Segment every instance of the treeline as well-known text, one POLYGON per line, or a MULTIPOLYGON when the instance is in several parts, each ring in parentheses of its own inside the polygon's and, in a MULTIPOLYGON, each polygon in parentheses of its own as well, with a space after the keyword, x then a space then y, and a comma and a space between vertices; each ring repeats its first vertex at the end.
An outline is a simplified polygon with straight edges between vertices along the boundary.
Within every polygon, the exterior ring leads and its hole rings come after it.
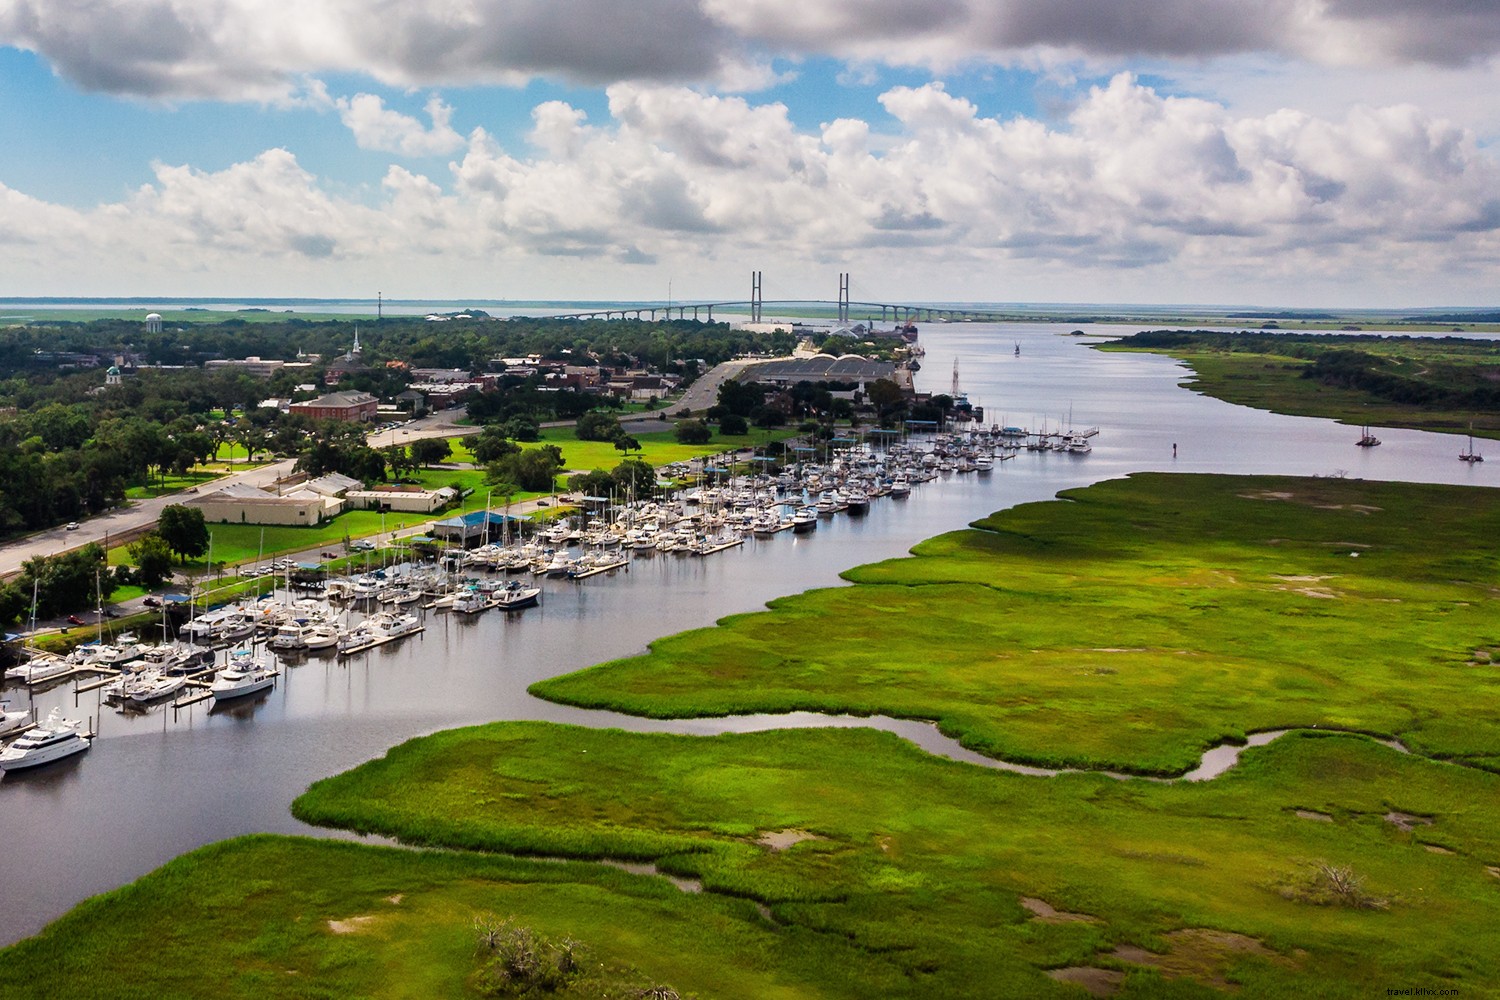
POLYGON ((1137 333, 1120 341, 1121 346, 1271 355, 1309 360, 1300 377, 1333 387, 1361 391, 1391 403, 1474 412, 1500 412, 1500 342, 1457 337, 1384 336, 1373 334, 1344 335, 1160 330, 1137 333))
POLYGON ((679 372, 699 361, 712 365, 749 350, 790 351, 796 340, 789 334, 766 335, 731 330, 727 324, 690 321, 599 320, 579 321, 548 318, 480 319, 432 323, 416 318, 320 321, 294 319, 254 322, 234 318, 213 322, 165 325, 161 334, 150 333, 136 320, 99 320, 83 323, 58 322, 0 329, 0 373, 38 369, 38 352, 132 353, 149 366, 200 366, 206 359, 256 357, 288 361, 317 353, 326 363, 349 350, 357 326, 365 360, 373 364, 396 359, 421 367, 484 370, 492 358, 536 355, 555 360, 597 358, 605 365, 643 364, 679 372))
POLYGON ((1362 391, 1391 402, 1437 408, 1483 412, 1500 411, 1500 366, 1480 372, 1473 366, 1434 363, 1417 374, 1408 374, 1393 370, 1390 359, 1352 350, 1331 350, 1320 354, 1301 376, 1331 386, 1362 391))

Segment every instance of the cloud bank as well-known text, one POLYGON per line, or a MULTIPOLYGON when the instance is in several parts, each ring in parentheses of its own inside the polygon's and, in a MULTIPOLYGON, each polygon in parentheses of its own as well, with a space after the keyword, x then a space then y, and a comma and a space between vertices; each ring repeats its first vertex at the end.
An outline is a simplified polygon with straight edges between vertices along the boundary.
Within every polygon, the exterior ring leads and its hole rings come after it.
MULTIPOLYGON (((157 164, 153 181, 122 201, 83 211, 45 203, 0 185, 0 264, 17 285, 48 294, 57 274, 106 273, 137 287, 198 291, 241 289, 246 272, 283 294, 346 293, 349 274, 395 267, 408 276, 443 273, 452 293, 493 294, 497 277, 561 258, 572 260, 581 295, 599 268, 656 262, 689 274, 710 264, 810 272, 854 266, 893 294, 939 288, 974 298, 1039 298, 1013 281, 1091 278, 1103 289, 1141 287, 1146 275, 1171 272, 1178 287, 1269 288, 1358 279, 1408 289, 1472 286, 1500 261, 1500 169, 1465 130, 1407 107, 1361 108, 1336 121, 1289 111, 1245 118, 1209 101, 1165 97, 1125 73, 1086 94, 1062 126, 985 117, 937 84, 889 89, 880 99, 897 128, 885 135, 854 119, 833 120, 814 132, 798 130, 780 104, 702 94, 683 87, 619 84, 608 89, 610 121, 596 124, 562 101, 536 106, 527 150, 506 150, 481 129, 462 140, 462 155, 431 178, 394 164, 368 198, 338 195, 280 148, 217 172, 157 164), (963 288, 934 276, 962 273, 963 288)), ((455 145, 441 101, 429 102, 430 127, 357 97, 340 107, 373 146, 405 154, 455 145)))
POLYGON ((1500 53, 1500 5, 1481 0, 1029 0, 631 0, 300 0, 292 17, 278 0, 0 0, 0 43, 40 52, 62 75, 89 90, 157 98, 274 101, 292 99, 305 76, 337 72, 367 73, 387 84, 416 87, 484 83, 516 84, 540 75, 593 85, 624 81, 712 83, 733 89, 759 86, 774 78, 765 67, 769 59, 824 56, 873 62, 936 65, 1046 57, 1115 60, 1138 57, 1193 60, 1252 53, 1322 64, 1364 66, 1482 64, 1500 53))

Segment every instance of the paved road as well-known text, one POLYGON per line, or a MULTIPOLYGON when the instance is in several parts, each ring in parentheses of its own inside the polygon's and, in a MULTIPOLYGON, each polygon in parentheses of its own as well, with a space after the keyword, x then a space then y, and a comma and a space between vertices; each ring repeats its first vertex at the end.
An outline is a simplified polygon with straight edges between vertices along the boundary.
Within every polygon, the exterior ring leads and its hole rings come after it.
MULTIPOLYGON (((85 519, 78 529, 70 531, 60 527, 43 531, 0 545, 0 577, 18 573, 25 561, 38 555, 57 555, 92 541, 107 544, 110 539, 148 528, 156 522, 162 509, 167 505, 184 502, 184 494, 178 493, 154 499, 130 502, 126 507, 85 519)), ((200 492, 212 490, 232 482, 263 486, 290 472, 294 463, 291 459, 223 477, 197 487, 200 492)))
MULTIPOLYGON (((113 538, 148 529, 155 524, 162 509, 167 505, 183 502, 186 496, 180 493, 149 500, 132 501, 126 507, 85 519, 73 532, 60 527, 43 531, 0 545, 0 577, 7 577, 19 572, 25 561, 39 555, 57 555, 93 541, 105 545, 113 538)), ((370 445, 378 447, 429 437, 456 437, 475 433, 477 428, 456 424, 465 414, 461 407, 432 414, 398 428, 369 435, 370 445)), ((202 484, 197 492, 206 493, 232 483, 266 486, 293 471, 294 460, 285 460, 202 484)))
POLYGON ((701 415, 703 411, 717 404, 719 387, 725 382, 737 376, 747 366, 756 362, 750 360, 734 360, 719 364, 692 384, 681 399, 662 411, 669 417, 677 417, 690 410, 701 415))

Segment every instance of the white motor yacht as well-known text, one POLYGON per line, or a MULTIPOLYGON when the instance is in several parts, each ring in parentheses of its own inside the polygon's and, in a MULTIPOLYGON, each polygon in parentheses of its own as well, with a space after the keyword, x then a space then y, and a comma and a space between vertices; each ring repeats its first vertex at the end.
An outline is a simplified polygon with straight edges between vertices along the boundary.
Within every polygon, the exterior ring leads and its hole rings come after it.
POLYGON ((336 625, 329 623, 318 623, 311 626, 304 636, 307 650, 311 652, 332 648, 337 645, 342 635, 341 629, 336 625))
POLYGON ((259 655, 251 651, 241 649, 231 654, 229 664, 220 671, 210 687, 211 694, 216 703, 253 694, 273 686, 279 672, 259 655))
POLYGON ((66 673, 80 665, 67 659, 50 654, 36 654, 27 662, 6 670, 6 677, 18 680, 29 685, 34 685, 66 673))
POLYGON ((293 652, 308 649, 307 636, 313 627, 311 623, 300 621, 294 621, 279 626, 269 642, 269 646, 279 652, 293 652))
POLYGON ((128 681, 122 689, 122 697, 127 698, 137 704, 143 704, 173 696, 186 685, 187 679, 182 676, 174 676, 154 671, 145 671, 128 681))
POLYGON ((30 725, 30 716, 27 712, 7 710, 10 703, 8 699, 0 702, 0 738, 5 738, 30 725))
POLYGON ((54 709, 45 722, 25 733, 0 752, 0 770, 8 771, 40 766, 88 749, 90 745, 89 738, 81 733, 82 723, 64 719, 58 709, 54 709))
POLYGON ((493 606, 491 598, 476 587, 468 588, 456 595, 451 606, 452 611, 462 614, 475 614, 486 610, 493 606))

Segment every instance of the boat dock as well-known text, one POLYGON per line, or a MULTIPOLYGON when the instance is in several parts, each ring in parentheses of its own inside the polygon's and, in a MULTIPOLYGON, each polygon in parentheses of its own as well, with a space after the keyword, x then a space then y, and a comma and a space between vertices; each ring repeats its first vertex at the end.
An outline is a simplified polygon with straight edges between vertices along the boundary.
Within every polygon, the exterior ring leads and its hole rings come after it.
POLYGON ((339 657, 348 657, 425 631, 425 625, 420 625, 416 628, 397 635, 389 635, 371 636, 363 638, 358 642, 339 650, 339 657))

